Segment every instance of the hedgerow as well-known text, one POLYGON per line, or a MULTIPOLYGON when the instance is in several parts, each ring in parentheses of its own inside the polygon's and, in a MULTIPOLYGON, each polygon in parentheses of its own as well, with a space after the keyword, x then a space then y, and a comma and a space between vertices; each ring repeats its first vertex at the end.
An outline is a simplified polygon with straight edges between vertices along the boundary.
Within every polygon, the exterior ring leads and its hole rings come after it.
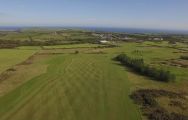
POLYGON ((141 74, 147 76, 154 78, 156 80, 160 81, 167 82, 175 80, 175 78, 176 78, 174 74, 173 74, 169 71, 167 71, 163 69, 158 69, 145 64, 143 59, 141 58, 132 58, 128 56, 125 54, 122 54, 118 55, 115 59, 115 60, 120 61, 123 65, 131 68, 136 72, 141 74))

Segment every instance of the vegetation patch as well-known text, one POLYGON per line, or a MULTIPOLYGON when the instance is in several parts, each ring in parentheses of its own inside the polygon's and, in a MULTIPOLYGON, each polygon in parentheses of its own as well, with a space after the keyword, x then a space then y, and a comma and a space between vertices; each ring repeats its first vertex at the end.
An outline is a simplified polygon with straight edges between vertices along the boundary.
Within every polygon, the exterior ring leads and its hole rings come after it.
POLYGON ((6 70, 8 71, 15 71, 17 70, 13 68, 9 68, 9 69, 6 70))
POLYGON ((188 61, 183 59, 169 59, 171 60, 166 60, 159 63, 164 64, 166 65, 179 67, 186 68, 188 67, 188 61))
MULTIPOLYGON (((134 92, 130 96, 134 101, 135 103, 140 105, 142 106, 142 110, 145 116, 150 120, 187 120, 188 118, 188 116, 182 115, 183 114, 173 113, 175 112, 170 113, 158 104, 156 98, 163 97, 168 97, 172 99, 177 99, 175 98, 182 99, 186 99, 183 94, 168 91, 162 90, 146 89, 142 89, 134 92)), ((181 106, 182 104, 181 102, 181 104, 177 101, 174 100, 173 103, 169 103, 175 106, 181 106)))
POLYGON ((83 43, 81 42, 76 42, 78 41, 74 42, 76 41, 71 41, 67 43, 63 42, 65 41, 57 40, 53 40, 41 41, 27 40, 23 41, 17 40, 1 40, 0 38, 0 47, 1 49, 6 48, 13 48, 21 46, 46 46, 59 45, 63 45, 72 44, 83 43))
POLYGON ((15 44, 0 44, 0 49, 5 49, 5 48, 9 49, 19 47, 15 44))
POLYGON ((6 79, 10 77, 13 72, 17 70, 13 68, 10 68, 0 74, 0 82, 1 82, 6 79))
POLYGON ((188 55, 183 55, 179 57, 182 59, 187 60, 188 60, 188 55))
POLYGON ((171 71, 166 71, 162 69, 158 69, 145 64, 143 59, 141 58, 132 58, 128 56, 125 54, 121 54, 119 55, 115 58, 116 60, 121 62, 122 64, 131 68, 135 71, 143 75, 145 75, 153 78, 159 81, 167 82, 175 80, 175 75, 171 73, 169 72, 171 71))
POLYGON ((186 110, 187 108, 181 101, 171 100, 169 104, 170 106, 174 107, 178 107, 182 109, 182 110, 186 110))
MULTIPOLYGON (((17 70, 14 68, 10 68, 0 74, 0 81, 2 81, 7 79, 17 70)), ((32 64, 32 62, 34 58, 37 54, 36 52, 35 54, 29 57, 29 58, 22 62, 16 65, 16 66, 23 65, 28 65, 32 64)))

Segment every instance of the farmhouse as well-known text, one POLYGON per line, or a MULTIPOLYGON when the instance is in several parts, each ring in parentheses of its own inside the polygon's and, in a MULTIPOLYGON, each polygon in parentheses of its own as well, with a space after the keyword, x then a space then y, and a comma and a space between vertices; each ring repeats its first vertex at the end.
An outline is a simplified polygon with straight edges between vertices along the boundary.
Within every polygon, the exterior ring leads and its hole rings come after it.
POLYGON ((102 44, 109 43, 109 41, 103 40, 101 40, 100 43, 102 44))

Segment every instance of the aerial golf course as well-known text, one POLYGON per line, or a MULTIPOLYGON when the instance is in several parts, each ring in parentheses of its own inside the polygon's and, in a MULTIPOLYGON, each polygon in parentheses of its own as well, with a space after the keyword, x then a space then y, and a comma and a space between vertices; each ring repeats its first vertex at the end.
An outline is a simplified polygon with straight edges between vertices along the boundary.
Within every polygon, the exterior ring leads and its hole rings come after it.
MULTIPOLYGON (((176 48, 185 48, 185 46, 172 47, 165 42, 160 43, 150 42, 137 43, 133 42, 124 43, 118 42, 116 47, 109 47, 109 45, 93 44, 76 44, 66 45, 42 46, 27 46, 17 47, 13 49, 0 49, 0 56, 2 56, 0 66, 1 73, 0 90, 0 120, 139 120, 147 118, 143 114, 141 105, 135 103, 133 99, 129 96, 135 91, 141 89, 152 89, 165 90, 182 93, 187 90, 187 67, 180 67, 168 65, 173 61, 165 61, 168 59, 173 60, 178 59, 182 64, 186 65, 188 63, 184 60, 179 60, 179 56, 183 54, 176 48), (152 78, 136 73, 131 69, 122 65, 120 62, 113 60, 116 56, 123 53, 133 57, 140 57, 144 58, 146 64, 149 64, 154 67, 162 67, 176 75, 176 80, 168 83, 157 81, 152 78)), ((156 99, 157 103, 167 109, 172 106, 165 106, 170 100, 169 96, 165 95, 156 99)), ((185 116, 188 112, 187 109, 181 109, 175 106, 173 110, 168 112, 183 113, 185 116)), ((187 99, 182 99, 183 105, 187 105, 187 99)), ((177 61, 176 64, 180 64, 177 61)))

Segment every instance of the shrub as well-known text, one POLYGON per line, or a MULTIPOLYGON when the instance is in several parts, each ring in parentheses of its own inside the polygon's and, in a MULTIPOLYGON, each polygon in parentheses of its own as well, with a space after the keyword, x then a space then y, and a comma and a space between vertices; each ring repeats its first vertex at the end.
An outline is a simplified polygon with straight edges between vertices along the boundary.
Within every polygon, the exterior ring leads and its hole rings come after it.
POLYGON ((181 59, 188 60, 188 55, 186 56, 180 56, 181 59))
POLYGON ((80 52, 77 50, 76 49, 75 54, 78 54, 80 52))
POLYGON ((140 74, 148 76, 154 78, 159 81, 170 82, 168 81, 175 80, 175 75, 171 73, 169 72, 171 71, 167 71, 162 69, 158 69, 151 67, 148 65, 144 64, 144 60, 141 58, 142 59, 138 58, 139 59, 135 58, 131 58, 129 57, 125 54, 121 54, 119 55, 115 58, 116 60, 121 62, 122 64, 131 68, 136 72, 140 73, 140 74))

